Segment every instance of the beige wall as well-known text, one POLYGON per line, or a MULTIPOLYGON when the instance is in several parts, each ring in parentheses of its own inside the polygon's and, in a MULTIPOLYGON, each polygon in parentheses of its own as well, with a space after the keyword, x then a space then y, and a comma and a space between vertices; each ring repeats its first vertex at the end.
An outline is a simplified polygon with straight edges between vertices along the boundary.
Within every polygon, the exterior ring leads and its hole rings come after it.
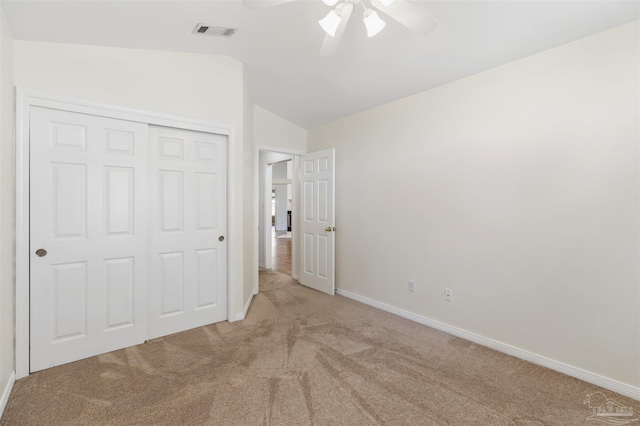
POLYGON ((0 7, 0 397, 4 392, 15 367, 14 360, 14 331, 15 243, 15 177, 14 108, 13 69, 13 40, 3 11, 0 7))
POLYGON ((243 67, 240 62, 225 56, 179 53, 22 41, 15 41, 15 83, 18 87, 95 102, 112 104, 171 115, 233 125, 236 137, 229 153, 234 159, 231 169, 235 183, 231 211, 236 226, 230 229, 229 252, 241 261, 229 266, 229 280, 236 289, 235 312, 243 312, 243 228, 244 150, 243 67))
POLYGON ((336 146, 337 158, 336 287, 398 307, 636 387, 640 385, 639 171, 639 30, 638 21, 309 131, 309 151, 336 146), (443 302, 444 287, 453 289, 454 303, 443 302), (416 294, 407 292, 407 280, 416 280, 416 294))

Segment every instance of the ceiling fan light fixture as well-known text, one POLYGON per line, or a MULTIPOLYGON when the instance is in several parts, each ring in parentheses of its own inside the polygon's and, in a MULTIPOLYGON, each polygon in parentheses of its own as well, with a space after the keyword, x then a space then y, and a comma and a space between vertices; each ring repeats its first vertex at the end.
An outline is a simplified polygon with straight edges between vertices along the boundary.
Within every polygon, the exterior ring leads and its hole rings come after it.
MULTIPOLYGON (((328 6, 333 6, 337 4, 339 0, 323 0, 323 3, 328 6)), ((388 1, 390 0, 386 0, 384 1, 388 1)))
POLYGON ((395 0, 379 0, 382 5, 386 7, 390 6, 393 2, 395 0))
POLYGON ((325 32, 332 37, 335 37, 336 31, 342 19, 334 10, 331 10, 325 17, 319 21, 320 25, 325 32))
POLYGON ((386 24, 378 15, 373 9, 366 9, 363 16, 363 20, 365 24, 367 31, 367 36, 372 37, 379 33, 385 26, 386 24))

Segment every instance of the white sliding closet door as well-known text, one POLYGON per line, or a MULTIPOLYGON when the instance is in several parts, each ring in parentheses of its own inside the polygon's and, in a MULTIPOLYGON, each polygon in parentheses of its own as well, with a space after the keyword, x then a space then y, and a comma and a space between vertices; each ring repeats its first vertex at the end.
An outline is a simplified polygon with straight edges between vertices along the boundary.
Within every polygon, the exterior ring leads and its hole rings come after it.
POLYGON ((227 319, 226 162, 227 136, 178 129, 47 108, 31 107, 30 112, 30 372, 36 371, 141 343, 150 339, 227 319))
POLYGON ((30 116, 30 371, 35 371, 144 342, 148 335, 147 286, 148 259, 147 190, 146 184, 148 180, 147 125, 143 124, 51 109, 32 107, 30 116))
POLYGON ((153 338, 227 319, 227 288, 226 193, 226 136, 150 125, 150 207, 150 333, 153 338))

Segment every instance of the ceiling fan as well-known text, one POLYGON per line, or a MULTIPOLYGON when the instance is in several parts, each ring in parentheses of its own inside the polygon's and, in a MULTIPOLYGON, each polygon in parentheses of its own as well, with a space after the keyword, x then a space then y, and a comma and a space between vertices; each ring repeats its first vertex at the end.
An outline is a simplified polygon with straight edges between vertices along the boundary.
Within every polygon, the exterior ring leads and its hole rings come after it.
MULTIPOLYGON (((345 29, 354 10, 359 6, 363 7, 363 18, 367 31, 367 36, 372 37, 381 31, 386 24, 378 15, 378 11, 400 23, 419 35, 424 35, 433 31, 439 23, 426 12, 405 0, 321 0, 328 6, 333 8, 319 23, 326 33, 320 52, 320 56, 330 56, 338 49, 345 29), (370 8, 366 4, 370 2, 370 8)), ((296 0, 243 0, 244 7, 251 10, 287 3, 296 0)))

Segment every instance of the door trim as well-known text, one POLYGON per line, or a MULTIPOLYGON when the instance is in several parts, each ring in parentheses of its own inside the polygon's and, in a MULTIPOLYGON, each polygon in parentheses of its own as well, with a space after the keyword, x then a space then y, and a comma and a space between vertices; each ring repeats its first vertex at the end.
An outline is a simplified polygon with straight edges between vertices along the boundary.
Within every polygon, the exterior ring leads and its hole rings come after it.
MULTIPOLYGON (((260 210, 259 187, 260 183, 259 168, 259 155, 260 151, 266 151, 289 155, 293 156, 294 175, 292 182, 292 187, 294 202, 294 212, 298 212, 300 208, 299 180, 298 165, 300 156, 306 154, 306 151, 286 148, 261 145, 255 145, 253 155, 254 162, 253 167, 254 180, 253 185, 253 203, 254 207, 253 211, 254 215, 253 221, 255 231, 253 237, 254 258, 253 273, 253 294, 256 295, 259 291, 259 242, 260 210)), ((299 257, 298 231, 299 223, 296 214, 292 230, 292 278, 298 279, 298 270, 297 266, 299 257)))
POLYGON ((16 92, 16 255, 15 322, 15 348, 16 380, 29 375, 29 328, 30 314, 29 291, 30 284, 29 255, 29 193, 30 181, 29 148, 30 108, 35 106, 138 122, 154 125, 226 135, 227 139, 227 233, 229 244, 227 251, 227 318, 229 322, 236 321, 235 302, 239 284, 230 279, 231 266, 243 260, 236 254, 235 232, 242 224, 230 210, 235 204, 235 189, 239 183, 235 181, 234 127, 228 124, 204 121, 139 110, 120 106, 90 102, 39 92, 17 87, 16 92))

